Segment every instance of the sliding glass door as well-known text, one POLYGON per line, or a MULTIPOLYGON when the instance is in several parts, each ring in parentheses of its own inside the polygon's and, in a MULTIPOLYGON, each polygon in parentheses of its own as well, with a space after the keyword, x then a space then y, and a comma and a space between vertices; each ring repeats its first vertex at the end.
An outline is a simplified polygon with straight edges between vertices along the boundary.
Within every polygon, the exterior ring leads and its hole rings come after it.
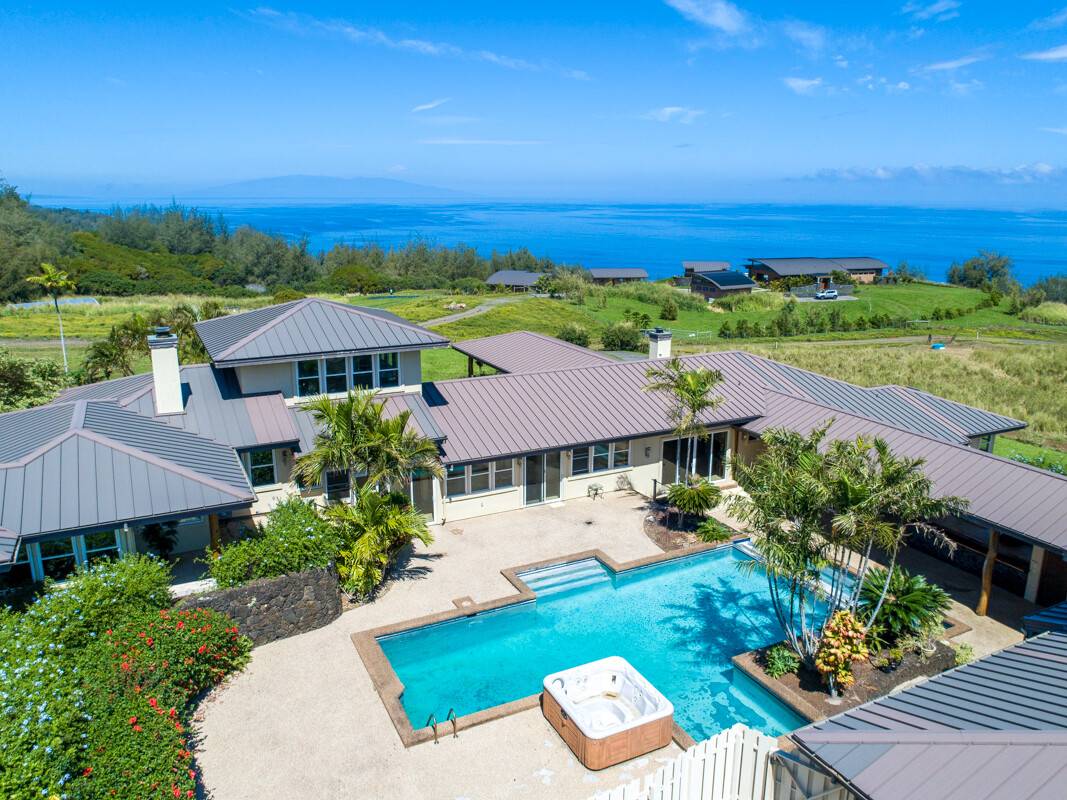
POLYGON ((560 496, 561 476, 561 451, 554 451, 525 457, 524 461, 524 493, 525 503, 529 505, 558 500, 560 496))
POLYGON ((663 451, 661 467, 661 480, 664 485, 683 481, 693 468, 694 450, 696 463, 693 474, 714 481, 721 480, 727 477, 728 467, 728 431, 718 431, 705 438, 682 440, 668 440, 663 443, 663 451))

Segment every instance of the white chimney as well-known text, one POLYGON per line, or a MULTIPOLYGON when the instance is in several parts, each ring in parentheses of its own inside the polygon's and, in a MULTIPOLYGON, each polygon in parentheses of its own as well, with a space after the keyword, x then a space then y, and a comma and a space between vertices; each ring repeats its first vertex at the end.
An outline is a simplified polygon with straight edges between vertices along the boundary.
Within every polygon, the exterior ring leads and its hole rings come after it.
POLYGON ((178 357, 178 339, 166 325, 155 328, 155 333, 147 338, 151 354, 155 402, 156 415, 184 413, 184 409, 178 357))
POLYGON ((672 335, 671 331, 660 328, 655 328, 647 332, 649 340, 649 359, 658 359, 669 358, 671 355, 671 345, 672 335))

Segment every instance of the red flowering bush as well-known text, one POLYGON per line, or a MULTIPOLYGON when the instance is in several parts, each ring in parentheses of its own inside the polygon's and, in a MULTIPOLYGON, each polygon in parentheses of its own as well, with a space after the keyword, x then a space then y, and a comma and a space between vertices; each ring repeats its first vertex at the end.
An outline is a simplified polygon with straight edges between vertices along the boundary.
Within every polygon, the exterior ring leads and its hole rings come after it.
POLYGON ((849 688, 856 681, 852 671, 852 662, 867 658, 868 652, 865 642, 866 630, 851 613, 846 611, 840 611, 834 614, 826 628, 815 657, 816 667, 826 678, 832 694, 836 695, 838 688, 849 688))

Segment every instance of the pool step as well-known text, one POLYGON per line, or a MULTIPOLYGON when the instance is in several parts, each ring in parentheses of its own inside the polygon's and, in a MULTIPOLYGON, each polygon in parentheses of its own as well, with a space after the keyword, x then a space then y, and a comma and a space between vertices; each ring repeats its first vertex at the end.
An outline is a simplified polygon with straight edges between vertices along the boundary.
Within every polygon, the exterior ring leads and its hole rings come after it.
POLYGON ((519 575, 522 579, 538 597, 542 597, 611 581, 609 573, 596 559, 591 558, 530 571, 519 575))

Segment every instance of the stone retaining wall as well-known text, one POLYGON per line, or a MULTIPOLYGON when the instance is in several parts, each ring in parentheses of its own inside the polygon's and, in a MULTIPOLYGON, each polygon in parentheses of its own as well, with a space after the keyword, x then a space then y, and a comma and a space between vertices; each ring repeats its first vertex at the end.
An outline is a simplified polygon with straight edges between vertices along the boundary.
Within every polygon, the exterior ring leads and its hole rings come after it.
POLYGON ((234 620, 242 633, 258 645, 317 629, 335 620, 341 614, 341 598, 337 574, 333 567, 256 580, 244 585, 228 589, 218 589, 184 598, 178 604, 179 608, 209 608, 226 614, 234 620))

